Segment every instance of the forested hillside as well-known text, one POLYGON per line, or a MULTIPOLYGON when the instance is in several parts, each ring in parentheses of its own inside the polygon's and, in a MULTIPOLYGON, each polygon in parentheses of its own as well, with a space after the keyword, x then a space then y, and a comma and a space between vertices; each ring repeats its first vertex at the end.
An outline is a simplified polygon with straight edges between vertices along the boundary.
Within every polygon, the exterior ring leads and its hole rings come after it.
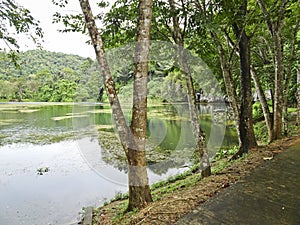
MULTIPOLYGON (((89 58, 85 58, 75 55, 45 51, 46 50, 32 50, 24 52, 19 52, 18 57, 17 66, 4 52, 0 53, 0 99, 3 101, 32 101, 55 102, 89 101, 104 100, 107 98, 105 92, 100 100, 99 91, 103 85, 99 67, 95 61, 89 58)), ((185 100, 186 92, 185 86, 179 70, 173 66, 174 59, 171 58, 161 62, 150 62, 149 73, 148 94, 148 98, 159 99, 162 101, 181 101, 185 100)), ((123 98, 127 99, 132 93, 133 68, 132 59, 125 49, 128 56, 121 60, 122 49, 116 49, 118 52, 116 57, 114 52, 108 51, 107 55, 111 60, 111 71, 118 91, 123 98)), ((196 91, 200 89, 199 82, 202 83, 201 89, 204 89, 207 95, 211 84, 207 82, 205 89, 204 80, 198 82, 200 75, 194 84, 196 91)), ((162 55, 170 50, 164 49, 162 55)), ((197 71, 201 69, 193 68, 197 71)), ((210 94, 215 94, 210 90, 210 94)), ((134 49, 132 44, 130 48, 134 49)), ((206 79, 210 81, 213 79, 206 79)))
POLYGON ((22 101, 26 100, 37 101, 53 101, 57 102, 62 101, 71 101, 75 100, 82 101, 97 97, 101 83, 99 72, 97 65, 91 58, 84 58, 79 56, 52 52, 41 50, 31 50, 26 52, 21 52, 18 56, 18 66, 16 67, 3 51, 1 54, 0 73, 0 98, 9 101, 22 101))
POLYGON ((16 78, 19 77, 26 76, 31 74, 35 74, 42 70, 48 70, 52 73, 58 73, 64 69, 69 68, 75 71, 79 71, 82 69, 82 65, 88 60, 79 56, 74 55, 70 55, 62 53, 51 52, 43 50, 31 50, 24 52, 19 53, 19 59, 18 63, 20 68, 16 68, 14 64, 12 64, 10 60, 1 60, 0 69, 0 78, 3 80, 9 79, 12 77, 16 78))

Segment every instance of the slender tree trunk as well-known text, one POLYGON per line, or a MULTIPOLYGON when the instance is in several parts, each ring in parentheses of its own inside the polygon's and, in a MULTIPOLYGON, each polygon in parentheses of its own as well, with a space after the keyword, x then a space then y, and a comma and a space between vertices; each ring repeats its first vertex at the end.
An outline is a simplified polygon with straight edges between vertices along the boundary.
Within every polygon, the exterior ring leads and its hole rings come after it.
POLYGON ((105 57, 105 53, 102 39, 94 20, 90 5, 88 0, 79 0, 85 19, 96 55, 97 60, 100 66, 101 72, 110 104, 112 109, 112 113, 117 127, 118 133, 128 161, 129 171, 129 202, 127 210, 131 210, 135 208, 142 208, 152 201, 148 180, 146 165, 145 146, 147 99, 146 101, 147 85, 148 62, 151 18, 152 14, 152 0, 141 0, 139 6, 140 13, 137 39, 138 41, 136 48, 135 63, 135 69, 133 109, 132 123, 129 130, 129 128, 126 123, 115 88, 115 86, 111 75, 109 66, 105 57))
MULTIPOLYGON (((235 22, 233 25, 235 35, 238 42, 240 59, 240 86, 241 102, 239 116, 240 120, 239 127, 241 143, 239 150, 233 157, 233 159, 237 158, 243 154, 248 152, 249 148, 253 147, 257 145, 256 141, 253 127, 252 110, 252 89, 251 85, 250 64, 250 42, 249 38, 246 34, 244 28, 239 28, 235 22)), ((247 1, 244 1, 244 13, 246 13, 247 1)))
POLYGON ((273 125, 273 134, 274 140, 276 140, 282 138, 282 132, 283 104, 283 83, 284 73, 283 54, 282 43, 280 34, 281 30, 280 28, 280 32, 278 29, 278 32, 274 32, 274 40, 275 62, 275 85, 274 106, 274 117, 273 115, 274 120, 273 125))
POLYGON ((286 9, 286 4, 288 0, 280 0, 278 15, 273 23, 269 15, 270 15, 265 6, 263 0, 257 0, 260 7, 265 18, 266 23, 270 34, 273 39, 274 52, 275 68, 275 83, 273 111, 273 139, 276 140, 282 138, 282 130, 283 122, 282 124, 283 116, 283 102, 284 94, 283 90, 284 68, 283 53, 283 49, 281 35, 282 30, 283 26, 285 9, 286 9))
MULTIPOLYGON (((286 68, 287 68, 285 74, 284 80, 283 97, 284 98, 283 103, 283 114, 284 122, 283 120, 284 128, 284 134, 287 135, 288 131, 288 122, 287 118, 288 114, 288 100, 290 84, 292 75, 292 71, 293 65, 297 59, 296 44, 297 46, 297 34, 299 30, 300 20, 299 18, 297 18, 293 34, 293 40, 291 44, 290 55, 287 60, 289 62, 286 68)), ((298 8, 300 6, 300 2, 299 0, 299 4, 298 8)))
POLYGON ((231 72, 230 65, 228 65, 228 62, 226 58, 224 49, 219 41, 216 33, 212 31, 211 35, 218 47, 219 56, 222 72, 223 77, 227 94, 229 98, 231 106, 233 110, 235 124, 238 135, 239 145, 241 145, 241 136, 239 128, 240 120, 240 116, 239 112, 240 110, 240 106, 236 91, 236 86, 231 72))
POLYGON ((282 119, 283 133, 286 137, 288 133, 288 118, 287 120, 288 112, 288 97, 289 91, 288 89, 290 80, 291 72, 291 68, 288 69, 289 72, 287 72, 284 81, 285 79, 285 82, 283 86, 283 105, 282 114, 283 112, 282 119))
POLYGON ((300 64, 297 71, 297 89, 296 93, 297 105, 297 125, 300 126, 300 64))
MULTIPOLYGON (((256 72, 253 66, 251 64, 250 66, 250 72, 256 88, 259 98, 260 102, 262 106, 264 116, 267 127, 268 133, 268 137, 270 143, 273 139, 272 124, 272 119, 271 115, 264 92, 260 84, 260 82, 256 72)), ((229 40, 229 43, 232 49, 235 50, 235 47, 233 43, 229 40)), ((240 54, 238 50, 239 49, 236 49, 236 53, 240 58, 240 54)), ((228 36, 227 39, 229 39, 230 38, 228 36)))
MULTIPOLYGON (((272 119, 271 115, 264 92, 260 84, 259 79, 255 70, 253 66, 250 63, 250 72, 252 76, 256 89, 258 93, 259 99, 262 106, 264 116, 267 127, 268 133, 268 137, 270 143, 273 139, 272 134, 273 136, 272 127, 272 119)), ((233 51, 236 51, 237 56, 240 58, 240 53, 238 49, 236 48, 235 48, 234 44, 228 36, 229 35, 226 35, 228 42, 233 51)))
POLYGON ((251 74, 257 91, 262 108, 266 124, 268 132, 268 138, 269 142, 272 142, 273 138, 272 125, 272 119, 270 111, 268 105, 265 95, 265 94, 260 84, 259 79, 254 68, 252 66, 251 68, 251 74))
POLYGON ((108 98, 112 109, 112 113, 118 129, 118 134, 120 138, 122 144, 127 154, 128 149, 130 141, 130 135, 129 129, 126 123, 117 94, 115 89, 115 85, 112 78, 107 60, 105 56, 105 53, 102 38, 95 23, 93 15, 91 10, 90 5, 88 0, 79 0, 84 15, 86 23, 96 55, 97 61, 100 66, 101 74, 103 78, 104 83, 108 98))
MULTIPOLYGON (((231 159, 237 158, 243 154, 248 152, 249 148, 257 145, 254 133, 252 115, 252 90, 251 86, 250 63, 250 40, 245 31, 245 26, 242 22, 246 16, 247 12, 247 0, 244 0, 239 8, 238 18, 236 18, 236 22, 232 24, 234 32, 238 46, 238 51, 240 62, 240 100, 238 100, 233 80, 230 75, 230 71, 225 60, 224 53, 222 49, 221 45, 217 39, 217 42, 219 47, 220 59, 225 83, 227 91, 230 95, 230 97, 234 100, 233 109, 236 115, 237 124, 238 128, 239 142, 239 150, 231 159)), ((211 33, 213 37, 215 36, 213 30, 211 33)), ((215 40, 218 38, 214 38, 215 40)))
POLYGON ((190 118, 194 136, 196 140, 196 149, 199 153, 200 163, 201 177, 207 177, 211 175, 211 168, 209 160, 209 156, 207 151, 206 138, 204 133, 200 126, 198 117, 199 113, 197 107, 196 108, 195 94, 192 77, 191 76, 190 71, 184 49, 184 39, 183 35, 180 30, 179 19, 176 14, 176 9, 174 0, 169 0, 170 8, 173 14, 172 18, 173 22, 173 38, 178 47, 179 60, 183 71, 183 73, 187 88, 187 95, 190 114, 190 118))
POLYGON ((198 117, 199 113, 197 107, 196 108, 195 93, 192 78, 190 74, 190 70, 188 64, 184 55, 184 51, 179 45, 179 53, 181 60, 183 71, 184 76, 187 88, 187 95, 189 106, 190 115, 193 132, 194 136, 196 140, 196 149, 199 153, 200 164, 201 176, 203 177, 207 177, 211 175, 211 168, 209 160, 209 156, 207 151, 206 138, 204 131, 201 128, 198 117))
POLYGON ((136 49, 135 54, 134 88, 133 98, 132 121, 130 126, 135 142, 135 148, 129 148, 128 164, 129 166, 129 198, 128 211, 131 211, 135 208, 142 208, 152 201, 151 193, 149 185, 146 164, 146 154, 145 149, 147 122, 147 89, 148 69, 150 46, 150 33, 152 14, 152 0, 140 0, 139 7, 139 18, 136 49))
MULTIPOLYGON (((292 56, 289 60, 290 62, 288 66, 287 67, 287 71, 286 71, 284 76, 285 76, 284 80, 283 89, 283 119, 282 117, 283 123, 283 132, 285 136, 288 134, 288 118, 287 120, 288 112, 288 102, 289 90, 290 82, 292 75, 292 70, 293 62, 295 61, 294 57, 295 51, 295 43, 296 42, 292 43, 292 47, 291 52, 292 56)), ((296 40, 296 35, 295 38, 296 40)))

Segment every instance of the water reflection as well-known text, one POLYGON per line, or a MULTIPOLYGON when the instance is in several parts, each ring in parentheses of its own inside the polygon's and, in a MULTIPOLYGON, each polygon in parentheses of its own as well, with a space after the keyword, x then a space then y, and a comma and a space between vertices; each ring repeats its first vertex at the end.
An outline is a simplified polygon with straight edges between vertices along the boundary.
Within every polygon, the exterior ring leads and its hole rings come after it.
POLYGON ((116 191, 125 191, 124 187, 113 184, 95 174, 84 161, 81 156, 76 142, 70 141, 41 146, 29 144, 14 144, 5 146, 0 148, 0 173, 1 177, 0 192, 0 197, 1 201, 0 208, 0 224, 9 224, 13 225, 26 224, 66 224, 77 219, 77 214, 83 206, 94 205, 100 205, 99 201, 105 197, 113 197, 116 191), (43 176, 37 175, 37 168, 46 166, 49 168, 49 172, 43 176))
MULTIPOLYGON (((122 148, 114 131, 112 116, 108 105, 90 104, 81 105, 25 104, 0 104, 0 200, 0 224, 9 224, 13 225, 26 224, 68 224, 76 219, 82 207, 91 205, 96 206, 101 205, 107 199, 111 198, 119 191, 123 192, 127 190, 126 160, 122 148), (37 169, 49 167, 49 171, 41 176, 37 174, 37 169)), ((195 161, 193 134, 188 119, 188 111, 185 104, 177 105, 158 105, 149 108, 147 137, 147 157, 149 165, 149 178, 152 183, 183 171, 186 165, 195 161)), ((205 130, 209 147, 212 156, 216 147, 222 144, 224 134, 218 121, 214 121, 213 111, 219 107, 215 105, 200 106, 201 118, 201 126, 205 130)), ((226 128, 223 144, 227 145, 236 143, 235 134, 230 128, 226 128)), ((126 114, 126 118, 130 119, 130 108, 126 114)))
MULTIPOLYGON (((98 140, 102 148, 102 161, 122 171, 126 171, 127 167, 124 153, 116 135, 114 128, 110 109, 108 105, 102 104, 49 105, 45 104, 4 104, 0 106, 0 146, 3 145, 17 143, 30 143, 39 145, 55 143, 65 140, 81 139, 85 137, 89 137, 98 140)), ((160 163, 164 163, 166 172, 170 167, 167 165, 174 165, 181 166, 185 164, 194 163, 195 157, 193 150, 195 146, 191 125, 189 121, 189 114, 188 105, 184 104, 163 104, 149 107, 148 113, 147 130, 147 157, 149 165, 154 168, 153 164, 160 163)), ((224 105, 218 104, 199 104, 198 107, 200 114, 200 124, 206 135, 209 153, 212 158, 221 145, 232 145, 237 143, 236 135, 233 129, 225 127, 226 119, 226 109, 224 105)), ((129 124, 131 110, 129 106, 124 111, 129 124)), ((80 144, 80 149, 84 157, 86 147, 81 148, 80 144)), ((163 173, 162 166, 160 166, 159 174, 163 173)))
MULTIPOLYGON (((171 168, 180 168, 187 165, 191 165, 198 160, 197 155, 194 151, 196 143, 193 136, 192 129, 189 119, 188 105, 184 104, 177 104, 175 105, 165 104, 149 107, 148 111, 147 132, 146 154, 149 167, 150 170, 158 174, 164 174, 171 168)), ((121 171, 127 172, 127 167, 125 154, 119 141, 113 126, 109 126, 113 121, 110 111, 108 111, 103 105, 100 111, 97 105, 93 110, 87 106, 78 105, 73 109, 78 114, 86 112, 88 110, 93 111, 93 119, 89 118, 73 118, 73 125, 76 129, 85 127, 99 139, 99 144, 101 147, 101 154, 95 149, 99 146, 94 146, 95 150, 91 154, 87 149, 85 144, 81 144, 82 157, 86 157, 87 161, 92 160, 94 155, 101 155, 101 160, 117 169, 121 171)), ((237 143, 235 133, 228 127, 226 127, 226 109, 224 105, 220 104, 207 104, 203 105, 199 105, 201 127, 206 132, 207 142, 210 157, 213 157, 219 149, 221 145, 232 145, 237 143)), ((124 110, 129 125, 130 110, 124 110)), ((90 166, 101 174, 95 163, 91 163, 90 166)))
MULTIPOLYGON (((105 200, 111 198, 118 192, 125 192, 127 189, 127 174, 102 161, 101 151, 98 147, 99 154, 94 155, 94 151, 99 145, 94 141, 89 138, 85 138, 77 141, 66 141, 58 143, 40 146, 29 144, 17 144, 7 145, 0 148, 0 174, 1 178, 0 187, 0 224, 8 224, 12 225, 27 224, 37 224, 41 225, 56 224, 69 224, 78 218, 78 214, 84 206, 98 206, 104 203, 105 200), (88 150, 92 150, 87 165, 86 156, 82 159, 79 147, 82 143, 88 150), (37 174, 37 168, 48 166, 50 171, 41 176, 37 174), (95 170, 90 170, 92 166, 95 170)), ((169 169, 166 173, 159 175, 149 171, 150 182, 153 183, 184 170, 169 169)))

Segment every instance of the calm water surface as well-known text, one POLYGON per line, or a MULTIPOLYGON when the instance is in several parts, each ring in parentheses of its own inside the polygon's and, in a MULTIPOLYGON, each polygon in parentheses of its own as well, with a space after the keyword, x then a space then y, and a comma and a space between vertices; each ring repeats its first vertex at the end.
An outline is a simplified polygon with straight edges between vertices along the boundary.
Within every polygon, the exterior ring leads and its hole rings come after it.
MULTIPOLYGON (((0 225, 35 224, 39 225, 58 224, 70 224, 78 220, 81 209, 86 206, 99 206, 119 192, 126 192, 127 176, 124 167, 119 168, 121 163, 104 160, 104 153, 107 160, 107 152, 99 145, 97 129, 114 131, 112 118, 108 106, 99 104, 74 105, 44 104, 30 103, 24 104, 13 103, 0 105, 0 225), (38 170, 48 168, 49 172, 38 173, 38 170)), ((194 146, 191 137, 191 128, 186 118, 188 109, 184 106, 158 105, 149 109, 148 134, 149 139, 155 147, 159 146, 161 152, 167 151, 169 158, 174 159, 177 153, 194 146)), ((220 124, 213 125, 212 118, 213 106, 204 106, 199 109, 204 115, 201 124, 207 135, 209 144, 212 149, 218 145, 227 145, 236 144, 235 133, 230 129, 222 130, 220 124)), ((151 183, 161 180, 185 170, 187 165, 191 165, 191 156, 187 154, 185 162, 171 163, 169 159, 149 168, 149 178, 151 183)), ((129 121, 130 109, 125 110, 125 114, 129 121)))

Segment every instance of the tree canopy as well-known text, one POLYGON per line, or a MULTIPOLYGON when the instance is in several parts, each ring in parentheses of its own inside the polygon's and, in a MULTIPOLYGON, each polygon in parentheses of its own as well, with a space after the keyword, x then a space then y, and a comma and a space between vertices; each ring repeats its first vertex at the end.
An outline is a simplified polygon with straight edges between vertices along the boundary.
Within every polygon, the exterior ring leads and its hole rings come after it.
POLYGON ((16 53, 20 47, 20 43, 18 41, 16 36, 20 34, 24 34, 40 47, 41 45, 41 38, 43 38, 43 31, 39 25, 39 21, 34 18, 29 10, 21 6, 13 0, 4 0, 0 2, 0 40, 4 42, 4 47, 0 51, 4 51, 8 50, 8 55, 12 60, 17 67, 17 57, 16 53))

